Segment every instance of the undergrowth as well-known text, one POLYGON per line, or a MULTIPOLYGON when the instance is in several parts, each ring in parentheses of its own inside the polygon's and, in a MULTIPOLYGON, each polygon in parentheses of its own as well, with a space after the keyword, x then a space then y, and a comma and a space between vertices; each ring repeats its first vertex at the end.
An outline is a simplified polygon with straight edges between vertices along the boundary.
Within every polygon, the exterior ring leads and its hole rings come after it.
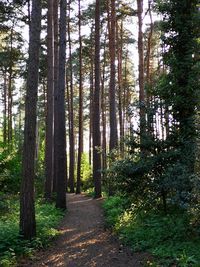
POLYGON ((19 201, 13 199, 8 201, 8 211, 1 216, 0 221, 0 266, 4 267, 15 266, 19 258, 26 257, 31 257, 34 250, 48 246, 52 238, 59 234, 57 229, 55 228, 58 224, 64 214, 63 212, 55 208, 56 207, 52 204, 43 203, 42 200, 37 200, 36 205, 36 211, 37 233, 37 237, 31 242, 22 240, 19 235, 19 201))
POLYGON ((189 267, 191 266, 200 267, 200 231, 199 227, 192 225, 189 219, 189 215, 186 213, 178 211, 167 215, 153 211, 149 211, 139 210, 135 207, 125 208, 126 201, 122 198, 118 196, 107 198, 103 205, 105 213, 107 226, 111 227, 115 233, 117 233, 123 243, 131 247, 134 252, 146 251, 154 256, 154 262, 148 261, 145 266, 159 267, 157 266, 170 266, 189 267))

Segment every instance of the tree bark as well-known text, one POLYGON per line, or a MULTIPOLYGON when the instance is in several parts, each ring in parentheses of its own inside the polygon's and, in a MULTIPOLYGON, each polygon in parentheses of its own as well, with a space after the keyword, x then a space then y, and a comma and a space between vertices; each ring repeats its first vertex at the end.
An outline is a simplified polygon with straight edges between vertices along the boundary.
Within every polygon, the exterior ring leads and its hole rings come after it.
POLYGON ((53 187, 52 191, 55 192, 56 192, 56 183, 57 185, 56 179, 57 175, 56 162, 56 156, 59 151, 57 153, 55 144, 56 142, 56 134, 57 134, 55 130, 58 126, 56 125, 57 123, 57 106, 55 102, 57 97, 58 91, 58 75, 59 57, 59 43, 58 45, 59 39, 59 34, 58 15, 58 9, 59 3, 58 5, 58 0, 54 0, 53 5, 53 13, 54 31, 54 164, 53 187))
POLYGON ((110 61, 110 84, 109 88, 110 108, 110 151, 111 153, 113 149, 117 148, 118 142, 117 126, 116 109, 116 83, 115 79, 116 73, 115 63, 116 55, 116 15, 115 4, 115 0, 111 0, 111 14, 109 10, 108 11, 110 23, 109 32, 109 41, 110 61))
POLYGON ((95 85, 94 89, 93 108, 93 174, 95 193, 95 198, 97 198, 101 197, 101 175, 100 171, 101 167, 101 157, 99 149, 101 146, 100 124, 100 0, 96 0, 95 15, 95 85))
MULTIPOLYGON (((143 24, 143 17, 142 19, 143 11, 143 0, 137 0, 138 18, 138 45, 139 65, 139 91, 140 113, 140 139, 141 145, 142 145, 146 128, 145 109, 145 102, 144 83, 144 53, 143 34, 142 30, 143 24)), ((143 149, 141 149, 142 154, 143 153, 143 149)))
POLYGON ((54 141, 53 132, 54 110, 54 36, 53 9, 53 0, 48 0, 47 26, 47 105, 46 128, 46 140, 45 146, 46 144, 45 155, 45 191, 45 199, 49 201, 51 199, 53 182, 54 160, 54 141))
POLYGON ((78 153, 77 172, 77 179, 76 190, 76 194, 80 194, 81 188, 81 162, 83 150, 83 92, 82 65, 82 46, 81 27, 81 13, 80 0, 78 2, 79 16, 78 14, 79 20, 78 24, 79 30, 79 127, 78 146, 78 153))
POLYGON ((57 114, 56 119, 57 119, 55 131, 56 133, 55 138, 56 138, 55 142, 56 150, 56 193, 57 191, 56 198, 56 208, 66 209, 66 182, 67 178, 66 165, 66 138, 65 115, 65 98, 66 76, 66 69, 65 65, 66 57, 66 0, 60 0, 60 25, 59 29, 60 33, 59 59, 58 83, 58 91, 55 100, 56 110, 57 114))
POLYGON ((29 55, 28 69, 27 88, 26 94, 25 113, 25 119, 24 142, 23 152, 22 173, 22 179, 20 197, 20 233, 24 239, 32 239, 36 234, 35 210, 34 201, 34 188, 35 166, 35 159, 36 137, 36 119, 37 93, 38 89, 39 59, 40 42, 41 20, 41 0, 32 0, 31 27, 30 32, 29 55))
POLYGON ((70 104, 69 102, 70 108, 70 113, 69 118, 70 124, 69 143, 70 162, 69 171, 69 185, 70 193, 74 193, 74 174, 75 158, 74 160, 75 153, 74 148, 75 150, 74 143, 74 107, 73 98, 74 94, 73 89, 73 72, 72 57, 71 38, 70 24, 71 14, 70 10, 71 6, 71 0, 69 0, 68 5, 68 21, 67 25, 68 35, 69 55, 69 62, 70 82, 70 104))

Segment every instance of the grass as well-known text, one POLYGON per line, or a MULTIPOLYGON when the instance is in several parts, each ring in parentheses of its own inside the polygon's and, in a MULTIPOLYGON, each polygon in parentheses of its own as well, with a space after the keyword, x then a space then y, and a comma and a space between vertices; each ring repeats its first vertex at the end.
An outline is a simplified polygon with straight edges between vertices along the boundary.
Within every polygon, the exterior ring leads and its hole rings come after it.
POLYGON ((146 212, 133 208, 125 209, 123 198, 117 196, 106 199, 103 206, 105 213, 107 225, 113 229, 118 235, 122 242, 131 247, 133 251, 146 251, 151 253, 155 257, 155 262, 147 262, 145 266, 174 266, 187 267, 191 266, 200 267, 200 237, 197 226, 196 228, 190 223, 190 219, 187 213, 175 212, 169 215, 165 215, 151 211, 146 212))
POLYGON ((15 199, 11 199, 7 201, 9 207, 8 211, 1 216, 0 221, 0 266, 5 267, 14 266, 17 264, 17 260, 21 257, 32 257, 34 250, 48 246, 52 238, 58 235, 58 230, 56 230, 56 227, 65 213, 55 208, 56 207, 52 204, 43 203, 41 200, 37 200, 36 205, 36 211, 37 233, 37 237, 31 242, 20 239, 19 232, 19 202, 15 199))

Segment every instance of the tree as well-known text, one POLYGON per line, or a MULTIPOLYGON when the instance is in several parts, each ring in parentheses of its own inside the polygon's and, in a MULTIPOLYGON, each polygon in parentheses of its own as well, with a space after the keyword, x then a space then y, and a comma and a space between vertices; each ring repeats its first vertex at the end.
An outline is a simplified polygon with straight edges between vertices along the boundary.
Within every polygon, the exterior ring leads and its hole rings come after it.
POLYGON ((140 140, 142 144, 144 137, 144 135, 146 130, 145 107, 145 102, 144 83, 144 52, 143 37, 143 33, 142 29, 143 25, 143 17, 142 19, 143 13, 143 0, 137 0, 138 20, 138 45, 139 65, 139 103, 140 109, 139 113, 140 119, 140 140))
POLYGON ((77 172, 77 178, 76 193, 79 194, 81 189, 80 190, 81 182, 81 159, 83 151, 83 85, 82 66, 82 46, 81 27, 81 13, 80 0, 78 2, 78 8, 79 12, 78 16, 79 20, 78 22, 79 34, 79 126, 78 145, 78 153, 77 172))
POLYGON ((41 0, 33 0, 32 5, 30 35, 29 50, 28 73, 26 95, 25 118, 24 141, 23 151, 22 174, 22 179, 20 195, 20 233, 24 239, 32 239, 36 234, 35 210, 34 203, 34 188, 35 166, 35 159, 36 137, 36 109, 37 101, 38 81, 39 59, 40 42, 41 20, 41 0))
POLYGON ((56 151, 57 147, 55 144, 57 139, 56 134, 57 134, 55 128, 56 130, 58 126, 56 125, 57 123, 57 107, 58 107, 55 102, 57 98, 58 90, 58 78, 59 58, 59 43, 58 45, 59 39, 59 35, 58 14, 59 1, 58 0, 54 0, 53 5, 53 17, 54 27, 53 25, 54 31, 54 168, 53 175, 53 192, 56 192, 56 180, 57 174, 56 165, 56 161, 58 152, 56 151))
POLYGON ((97 198, 101 197, 101 175, 100 171, 101 167, 101 157, 99 149, 100 149, 101 145, 100 124, 100 1, 96 0, 95 19, 95 84, 94 88, 93 107, 93 118, 92 122, 93 128, 93 176, 95 188, 95 198, 97 198))
POLYGON ((70 25, 71 15, 71 0, 69 0, 68 5, 68 18, 67 29, 68 35, 69 55, 69 62, 70 82, 70 90, 69 109, 69 131, 70 129, 69 136, 69 151, 70 155, 69 176, 69 184, 70 192, 73 193, 74 193, 74 164, 75 158, 74 153, 75 155, 74 146, 74 101, 73 96, 74 98, 73 77, 73 73, 72 54, 71 33, 70 25))
POLYGON ((66 182, 67 178, 66 163, 66 138, 65 115, 65 104, 66 74, 66 69, 65 65, 66 57, 66 0, 61 0, 60 3, 60 28, 59 26, 60 34, 59 59, 59 64, 58 87, 56 96, 55 100, 56 118, 57 121, 55 125, 55 139, 56 153, 55 157, 56 157, 55 161, 56 167, 56 194, 57 192, 56 201, 56 207, 63 209, 66 209, 66 182))
POLYGON ((53 11, 53 2, 52 0, 48 0, 48 12, 47 16, 48 20, 47 25, 47 59, 48 63, 47 76, 47 104, 46 127, 46 138, 45 161, 45 173, 46 177, 45 182, 45 198, 50 201, 52 192, 53 182, 54 160, 54 148, 53 135, 54 105, 54 70, 54 34, 53 11))
POLYGON ((115 4, 115 0, 111 0, 111 5, 112 6, 108 5, 108 22, 109 42, 110 62, 110 83, 109 88, 110 108, 110 152, 117 147, 118 143, 117 125, 116 110, 116 82, 115 78, 116 74, 115 62, 116 56, 116 15, 115 4))

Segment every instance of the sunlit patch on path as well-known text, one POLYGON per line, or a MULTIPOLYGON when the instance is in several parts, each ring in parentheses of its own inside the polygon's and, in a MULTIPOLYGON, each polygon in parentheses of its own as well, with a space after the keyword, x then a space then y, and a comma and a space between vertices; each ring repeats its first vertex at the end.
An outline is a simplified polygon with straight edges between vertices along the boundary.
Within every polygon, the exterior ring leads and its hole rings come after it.
POLYGON ((61 234, 52 247, 47 250, 48 251, 41 252, 37 255, 35 260, 23 266, 29 266, 40 267, 40 266, 69 267, 139 267, 143 265, 141 263, 146 255, 144 254, 131 254, 129 250, 123 249, 115 238, 106 230, 104 228, 103 214, 100 206, 101 200, 94 200, 83 195, 67 194, 68 212, 60 227, 60 232, 61 234))

